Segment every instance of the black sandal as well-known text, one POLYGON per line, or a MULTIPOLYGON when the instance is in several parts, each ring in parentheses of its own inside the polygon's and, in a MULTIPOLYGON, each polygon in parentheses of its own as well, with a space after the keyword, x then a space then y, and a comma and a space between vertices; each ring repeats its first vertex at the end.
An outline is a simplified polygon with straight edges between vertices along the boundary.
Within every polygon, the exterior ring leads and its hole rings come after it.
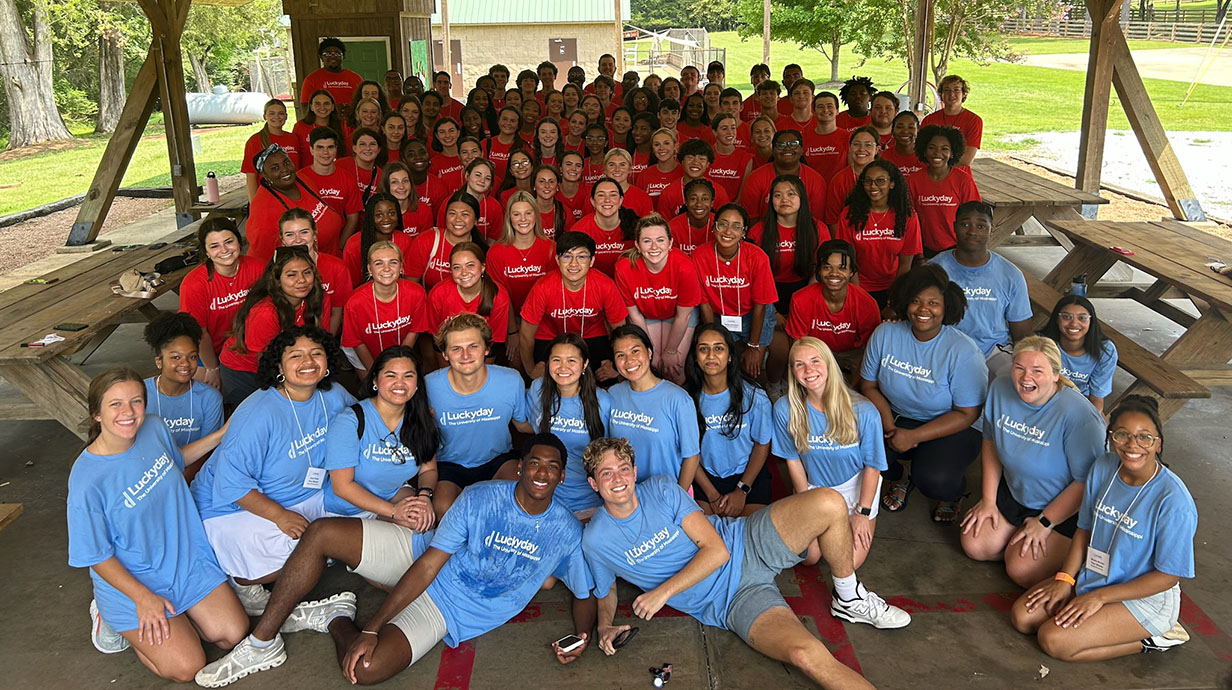
POLYGON ((888 512, 898 512, 904 509, 907 505, 910 494, 914 488, 914 486, 909 478, 891 483, 889 489, 882 497, 882 508, 888 512))

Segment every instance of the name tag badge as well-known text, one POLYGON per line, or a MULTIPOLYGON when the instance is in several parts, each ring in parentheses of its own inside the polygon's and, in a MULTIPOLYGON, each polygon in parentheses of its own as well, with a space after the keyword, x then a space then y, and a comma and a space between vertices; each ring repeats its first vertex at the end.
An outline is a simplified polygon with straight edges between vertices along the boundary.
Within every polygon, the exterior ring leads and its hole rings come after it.
POLYGON ((742 333, 743 327, 743 320, 741 316, 736 316, 722 315, 720 318, 720 324, 726 328, 734 334, 738 334, 742 333))
POLYGON ((1110 565, 1110 554, 1092 547, 1088 547, 1086 562, 1086 568, 1104 577, 1108 577, 1110 565))
POLYGON ((306 477, 303 483, 303 488, 316 490, 322 488, 326 477, 326 470, 323 468, 316 468, 310 467, 307 471, 306 477))

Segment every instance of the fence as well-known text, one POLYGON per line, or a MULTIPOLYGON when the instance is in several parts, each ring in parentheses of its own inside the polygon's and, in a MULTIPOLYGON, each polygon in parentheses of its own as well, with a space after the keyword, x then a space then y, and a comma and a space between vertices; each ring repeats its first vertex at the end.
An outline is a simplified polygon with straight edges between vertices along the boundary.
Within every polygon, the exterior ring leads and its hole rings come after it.
POLYGON ((626 69, 636 69, 641 72, 652 73, 658 68, 678 71, 688 64, 698 67, 704 79, 707 64, 715 60, 726 64, 726 48, 710 48, 708 33, 705 29, 671 29, 666 32, 667 37, 681 41, 689 41, 695 43, 696 47, 684 45, 671 41, 658 41, 648 38, 624 43, 626 69))
POLYGON ((1210 9, 1194 10, 1190 9, 1176 10, 1168 10, 1149 7, 1143 11, 1140 7, 1135 7, 1130 10, 1130 21, 1155 22, 1165 22, 1185 24, 1206 24, 1217 25, 1220 20, 1217 9, 1210 9))
MULTIPOLYGON (((1232 28, 1225 26, 1221 31, 1216 24, 1188 24, 1165 22, 1153 22, 1131 21, 1124 24, 1126 37, 1131 40, 1153 40, 1201 44, 1208 43, 1216 39, 1223 40, 1232 28)), ((1023 19, 1016 18, 1003 21, 1001 28, 1005 33, 1081 38, 1091 37, 1091 22, 1087 20, 1045 19, 1023 19)))

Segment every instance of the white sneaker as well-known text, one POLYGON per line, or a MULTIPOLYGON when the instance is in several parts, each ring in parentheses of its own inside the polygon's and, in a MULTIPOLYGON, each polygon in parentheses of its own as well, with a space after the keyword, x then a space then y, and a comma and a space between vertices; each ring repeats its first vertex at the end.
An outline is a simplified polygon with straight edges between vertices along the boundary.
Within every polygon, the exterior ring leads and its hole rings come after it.
POLYGON ((129 642, 102 619, 95 600, 92 600, 89 606, 89 611, 91 618, 91 640, 95 648, 99 651, 106 654, 114 654, 127 650, 130 646, 129 642))
POLYGON ((1162 635, 1152 636, 1141 640, 1143 653, 1152 652, 1165 652, 1190 640, 1190 635, 1179 622, 1162 635))
POLYGON ((300 603, 282 624, 279 632, 288 633, 310 630, 327 634, 329 623, 338 616, 343 616, 353 620, 356 614, 356 595, 348 590, 325 599, 300 603))
POLYGON ((235 592, 248 616, 259 616, 263 614, 270 597, 270 592, 263 586, 258 584, 248 585, 240 585, 232 578, 228 578, 228 582, 235 592))
POLYGON ((849 622, 869 624, 879 629, 897 629, 907 626, 911 621, 910 614, 900 608, 890 605, 882 598, 865 588, 862 583, 857 583, 857 600, 841 600, 836 593, 832 591, 831 613, 836 617, 849 622))
POLYGON ((266 648, 255 648, 247 636, 226 655, 202 668, 195 676, 195 680, 198 685, 209 688, 223 687, 254 673, 271 669, 282 665, 287 658, 283 641, 280 635, 276 636, 266 648))

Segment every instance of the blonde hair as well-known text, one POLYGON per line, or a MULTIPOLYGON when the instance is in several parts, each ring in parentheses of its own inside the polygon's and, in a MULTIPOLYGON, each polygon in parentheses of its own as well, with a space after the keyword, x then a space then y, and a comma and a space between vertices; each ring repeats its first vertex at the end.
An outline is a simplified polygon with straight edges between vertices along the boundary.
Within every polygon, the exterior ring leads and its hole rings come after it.
POLYGON ((397 255, 400 262, 403 260, 403 255, 401 250, 394 242, 385 240, 387 241, 379 241, 375 242, 369 247, 366 258, 366 262, 371 262, 373 256, 376 251, 381 250, 392 249, 397 255))
POLYGON ((672 240, 671 229, 669 222, 662 216, 656 212, 651 213, 639 219, 635 227, 634 234, 634 243, 632 247, 621 254, 622 257, 627 257, 631 267, 635 266, 637 260, 642 258, 640 251, 637 245, 643 230, 653 227, 661 227, 665 230, 670 244, 672 240))
POLYGON ((1024 338, 1016 343, 1013 349, 1013 359, 1016 360, 1019 354, 1025 352, 1039 352, 1044 355, 1052 369, 1053 373, 1059 377, 1058 383, 1059 387, 1067 387, 1075 390, 1079 390, 1075 384, 1066 376, 1062 372, 1062 360, 1059 346, 1050 338, 1036 335, 1024 338))
POLYGON ((510 211, 514 203, 522 202, 529 204, 534 212, 534 234, 536 238, 548 240, 542 226, 542 221, 535 197, 531 193, 524 191, 518 191, 512 195, 506 205, 501 234, 497 242, 509 246, 513 244, 516 233, 512 226, 510 211))
POLYGON ((619 157, 623 159, 632 166, 632 156, 628 151, 622 148, 615 148, 610 150, 605 154, 604 159, 605 164, 613 158, 619 157))
POLYGON ((583 451, 583 467, 588 477, 593 477, 595 471, 606 453, 610 451, 615 453, 618 457, 628 459, 631 464, 635 465, 635 451, 628 439, 621 437, 607 437, 597 439, 589 443, 583 451))
POLYGON ((436 346, 443 352, 447 349, 447 338, 450 334, 469 329, 478 329, 486 349, 491 347, 493 335, 491 327, 485 318, 477 314, 469 312, 462 312, 446 319, 441 325, 435 337, 436 346))
POLYGON ((753 126, 760 121, 764 121, 770 124, 771 128, 777 133, 777 127, 774 120, 765 114, 761 114, 749 122, 750 132, 753 126))
POLYGON ((796 341, 789 350, 788 394, 789 408, 789 419, 788 430, 798 453, 804 454, 808 449, 808 437, 811 431, 809 422, 807 394, 800 383, 790 371, 790 362, 797 351, 804 348, 812 348, 820 355, 827 369, 827 380, 821 396, 823 409, 827 422, 827 429, 824 437, 840 445, 850 445, 859 442, 859 436, 851 393, 844 382, 841 370, 830 348, 822 341, 814 337, 805 337, 796 341))

